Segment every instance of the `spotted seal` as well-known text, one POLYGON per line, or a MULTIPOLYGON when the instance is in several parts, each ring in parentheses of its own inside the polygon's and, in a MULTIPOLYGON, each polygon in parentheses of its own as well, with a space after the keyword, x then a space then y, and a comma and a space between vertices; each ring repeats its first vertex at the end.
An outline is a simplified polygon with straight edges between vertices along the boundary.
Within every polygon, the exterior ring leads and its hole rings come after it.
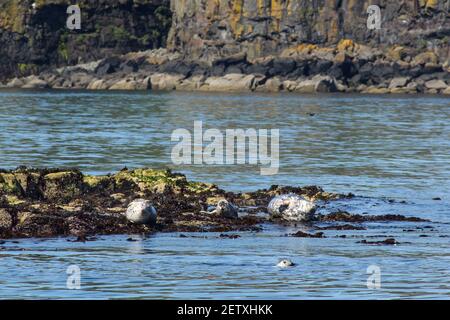
POLYGON ((141 224, 156 224, 157 214, 156 209, 152 205, 150 201, 142 199, 138 199, 131 202, 128 207, 126 212, 126 216, 128 220, 134 223, 141 224))
POLYGON ((226 200, 222 198, 218 203, 215 209, 216 210, 206 212, 202 210, 202 213, 214 214, 223 217, 227 218, 234 219, 238 218, 238 209, 232 204, 226 200))
POLYGON ((296 264, 291 261, 292 260, 286 259, 282 259, 282 261, 281 259, 277 265, 277 267, 283 268, 292 267, 296 265, 296 264))
POLYGON ((316 209, 316 205, 312 202, 307 200, 302 197, 295 194, 286 194, 280 195, 272 199, 268 206, 268 211, 272 217, 280 217, 286 220, 291 221, 307 221, 311 220, 313 216, 316 209))

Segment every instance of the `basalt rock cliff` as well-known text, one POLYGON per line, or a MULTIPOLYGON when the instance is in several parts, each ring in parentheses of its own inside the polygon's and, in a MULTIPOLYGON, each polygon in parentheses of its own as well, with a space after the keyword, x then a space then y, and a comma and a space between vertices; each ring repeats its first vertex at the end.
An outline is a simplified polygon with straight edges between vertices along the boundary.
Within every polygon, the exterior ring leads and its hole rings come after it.
POLYGON ((405 46, 421 50, 433 50, 444 62, 449 60, 450 18, 449 14, 450 0, 407 0, 397 1, 375 0, 172 0, 173 22, 169 40, 169 46, 191 56, 208 60, 213 59, 217 56, 224 56, 244 52, 251 59, 272 54, 279 54, 284 50, 306 43, 327 46, 333 45, 344 39, 349 39, 361 44, 373 47, 405 46), (367 26, 368 14, 367 10, 370 5, 378 5, 381 10, 381 30, 369 30, 367 26))
POLYGON ((40 72, 48 66, 56 66, 69 65, 97 60, 112 55, 161 47, 165 45, 167 37, 171 24, 171 14, 168 0, 80 0, 76 1, 64 0, 0 0, 0 80, 13 76, 21 76, 40 72), (66 21, 68 17, 67 7, 75 3, 81 7, 82 21, 81 30, 70 31, 66 26, 66 21))
POLYGON ((404 0, 400 1, 368 0, 126 0, 79 0, 82 13, 82 30, 69 31, 66 26, 68 0, 15 1, 0 0, 0 78, 8 87, 35 88, 154 90, 260 91, 329 92, 405 93, 439 93, 450 94, 450 0, 404 0), (368 7, 377 4, 381 14, 381 29, 368 29, 368 7), (39 74, 39 77, 25 77, 31 74, 39 74), (75 66, 56 69, 63 66, 75 66))

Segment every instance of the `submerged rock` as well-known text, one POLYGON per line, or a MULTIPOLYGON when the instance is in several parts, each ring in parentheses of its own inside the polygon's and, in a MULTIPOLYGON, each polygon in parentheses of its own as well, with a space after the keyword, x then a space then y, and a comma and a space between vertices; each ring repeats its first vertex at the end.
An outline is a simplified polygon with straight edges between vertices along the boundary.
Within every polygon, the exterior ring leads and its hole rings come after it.
POLYGON ((356 243, 358 243, 372 245, 396 245, 400 243, 395 240, 397 239, 391 238, 387 238, 387 239, 380 241, 371 241, 363 240, 356 243))
POLYGON ((341 225, 332 225, 316 228, 319 230, 366 230, 366 228, 365 227, 348 224, 345 224, 341 225))
POLYGON ((305 238, 324 238, 324 233, 322 232, 320 232, 313 234, 306 233, 302 231, 299 231, 295 233, 290 235, 290 236, 294 237, 305 238))
POLYGON ((340 211, 335 213, 331 213, 327 215, 319 215, 317 220, 324 222, 373 222, 386 221, 409 222, 429 222, 429 220, 424 219, 416 217, 408 217, 401 215, 388 214, 386 215, 368 215, 352 214, 342 211, 340 211))
POLYGON ((240 235, 234 234, 221 234, 220 233, 219 238, 232 239, 237 239, 241 237, 240 235))

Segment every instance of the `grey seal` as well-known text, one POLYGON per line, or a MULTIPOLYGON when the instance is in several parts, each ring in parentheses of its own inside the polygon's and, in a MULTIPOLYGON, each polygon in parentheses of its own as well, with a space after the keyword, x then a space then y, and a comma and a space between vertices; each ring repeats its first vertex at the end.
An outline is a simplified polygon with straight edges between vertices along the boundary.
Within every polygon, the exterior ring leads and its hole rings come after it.
POLYGON ((226 200, 222 198, 218 203, 215 209, 215 210, 208 212, 202 211, 202 213, 214 214, 227 218, 234 219, 238 218, 238 209, 232 204, 226 200))
POLYGON ((157 216, 156 209, 152 205, 150 201, 142 199, 138 199, 133 201, 129 204, 126 212, 126 216, 128 220, 134 223, 141 224, 156 224, 157 216))
POLYGON ((268 210, 272 217, 280 217, 286 220, 291 221, 308 221, 312 219, 317 206, 313 202, 309 201, 302 197, 295 194, 285 194, 283 195, 279 195, 272 199, 268 206, 268 210))
POLYGON ((296 264, 291 261, 292 260, 286 259, 282 259, 282 261, 281 259, 277 265, 277 267, 283 268, 292 267, 296 265, 296 264))

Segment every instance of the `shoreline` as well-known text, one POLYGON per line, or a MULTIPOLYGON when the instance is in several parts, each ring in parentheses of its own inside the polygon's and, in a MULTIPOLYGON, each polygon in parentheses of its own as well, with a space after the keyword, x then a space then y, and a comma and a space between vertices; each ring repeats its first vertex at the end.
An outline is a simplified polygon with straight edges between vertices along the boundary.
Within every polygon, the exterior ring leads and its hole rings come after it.
POLYGON ((350 40, 343 40, 334 48, 321 48, 310 45, 303 45, 286 50, 277 56, 268 56, 250 60, 245 53, 219 58, 211 62, 187 59, 177 52, 172 52, 166 49, 160 49, 129 53, 124 55, 105 58, 97 61, 70 66, 50 69, 39 74, 11 79, 4 84, 2 88, 39 89, 75 89, 121 91, 180 91, 184 92, 277 93, 289 92, 306 94, 325 93, 403 94, 417 94, 450 95, 450 71, 448 66, 439 63, 438 57, 432 52, 423 52, 413 57, 401 55, 401 50, 394 50, 395 55, 355 43, 350 40))
MULTIPOLYGON (((278 78, 272 78, 264 79, 264 83, 259 83, 260 75, 227 74, 223 77, 206 78, 201 80, 189 78, 183 79, 181 75, 167 74, 155 74, 143 78, 139 75, 114 79, 101 79, 96 78, 87 84, 62 87, 49 85, 45 80, 45 76, 33 76, 17 79, 24 82, 20 85, 9 84, 0 86, 0 90, 10 89, 35 90, 48 90, 61 91, 65 90, 78 91, 102 91, 106 92, 123 91, 141 91, 168 92, 172 91, 183 92, 239 93, 280 93, 313 94, 335 93, 348 94, 381 95, 406 95, 415 96, 419 95, 440 96, 446 97, 450 95, 450 86, 445 89, 427 89, 420 91, 414 89, 399 87, 392 88, 372 86, 368 86, 353 88, 344 87, 332 78, 320 75, 298 81, 287 80, 282 81, 278 78), (151 76, 163 79, 164 84, 151 84, 151 76), (172 84, 172 78, 181 79, 172 84)), ((16 78, 12 80, 16 83, 16 78)), ((442 82, 437 85, 442 86, 442 82)))

